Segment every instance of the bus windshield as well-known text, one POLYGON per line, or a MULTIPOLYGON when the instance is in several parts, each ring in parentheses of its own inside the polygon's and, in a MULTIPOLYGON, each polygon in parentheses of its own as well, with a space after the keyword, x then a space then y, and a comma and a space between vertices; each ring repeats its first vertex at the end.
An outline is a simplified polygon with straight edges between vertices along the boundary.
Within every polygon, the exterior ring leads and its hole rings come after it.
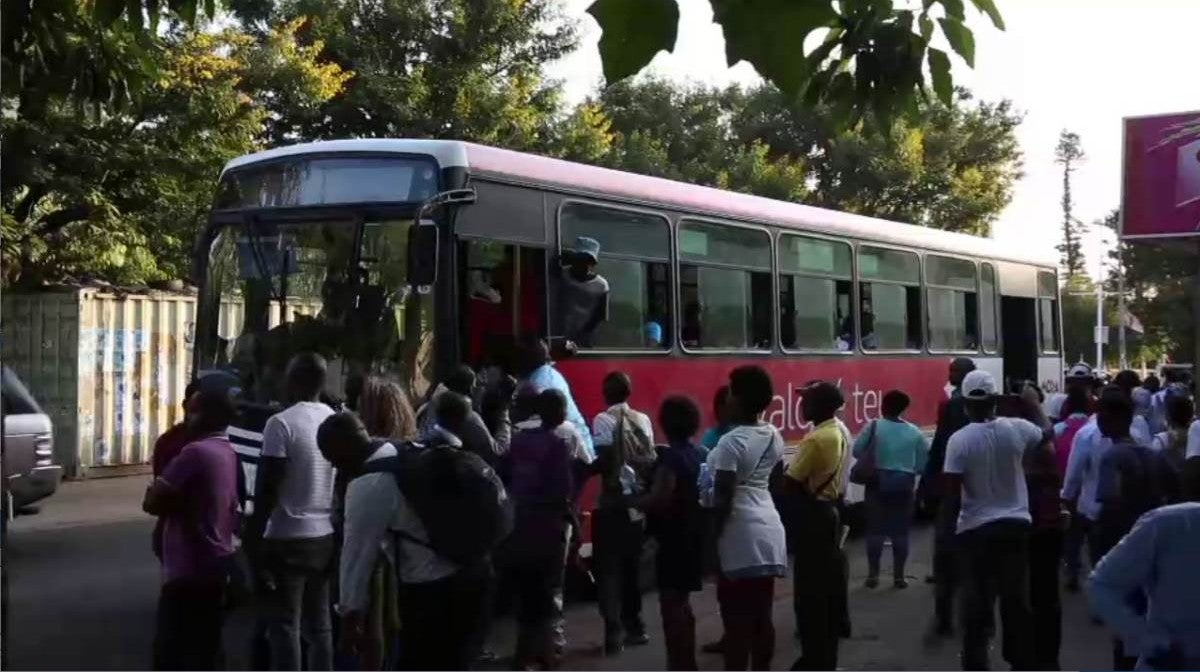
POLYGON ((414 398, 426 393, 432 357, 432 296, 411 291, 407 282, 407 252, 410 221, 364 221, 360 219, 333 219, 275 224, 256 221, 243 225, 228 225, 219 230, 209 256, 197 338, 199 370, 227 370, 239 377, 244 393, 258 403, 284 402, 283 373, 292 355, 307 351, 322 354, 330 365, 328 394, 337 399, 345 399, 347 381, 355 374, 383 374, 400 381, 414 398))

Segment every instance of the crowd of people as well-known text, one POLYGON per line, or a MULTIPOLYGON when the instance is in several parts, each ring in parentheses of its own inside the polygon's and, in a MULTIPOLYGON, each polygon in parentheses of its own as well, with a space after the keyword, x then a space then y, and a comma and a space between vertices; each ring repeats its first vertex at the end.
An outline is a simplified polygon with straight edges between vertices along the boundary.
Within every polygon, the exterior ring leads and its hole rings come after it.
POLYGON ((416 412, 398 384, 370 376, 355 386, 343 410, 322 401, 329 373, 320 355, 297 354, 286 369, 287 406, 266 421, 255 483, 245 483, 226 430, 238 417, 231 382, 219 376, 201 378, 188 388, 184 423, 160 437, 143 508, 159 518, 152 544, 164 567, 153 661, 156 669, 215 669, 222 665, 221 625, 235 576, 251 587, 257 618, 255 665, 275 669, 469 669, 496 659, 487 647, 498 602, 511 603, 517 629, 512 669, 554 669, 562 663, 566 645, 563 594, 569 559, 580 538, 582 512, 591 515, 591 563, 608 657, 649 643, 639 571, 647 537, 655 539, 654 568, 667 669, 698 669, 697 653, 722 654, 726 669, 770 669, 775 656, 774 593, 777 580, 792 573, 796 633, 802 653, 792 669, 837 669, 841 643, 850 633, 844 497, 851 482, 865 486, 867 589, 878 590, 884 549, 890 541, 893 589, 909 587, 905 572, 915 498, 936 503, 931 638, 961 636, 963 669, 986 669, 998 601, 1001 656, 1015 669, 1059 669, 1061 590, 1082 590, 1084 547, 1092 571, 1085 585, 1094 615, 1114 632, 1114 669, 1184 669, 1200 665, 1200 592, 1192 567, 1200 551, 1200 497, 1200 433, 1190 388, 1175 379, 1161 386, 1125 370, 1103 387, 1085 366, 1070 370, 1065 394, 1046 399, 1031 385, 1007 392, 969 359, 954 359, 932 442, 903 417, 912 400, 899 389, 883 395, 880 415, 853 436, 839 416, 846 401, 836 383, 814 379, 803 386, 802 411, 810 429, 793 447, 762 416, 775 395, 770 376, 759 366, 736 367, 712 400, 713 425, 701 434, 701 409, 687 396, 668 396, 657 409, 633 409, 633 379, 616 370, 602 380, 606 408, 587 423, 543 340, 524 341, 512 371, 488 376, 463 367, 450 372, 416 412), (714 576, 724 634, 699 648, 691 597, 714 576), (593 511, 579 511, 580 492, 592 477, 600 481, 593 511))
POLYGON ((942 474, 932 582, 936 583, 935 636, 954 633, 953 608, 961 604, 963 669, 986 669, 988 640, 995 629, 992 612, 999 601, 1002 657, 1015 669, 1058 669, 1062 632, 1061 590, 1080 592, 1084 546, 1092 571, 1086 587, 1093 615, 1114 630, 1112 669, 1188 669, 1200 662, 1200 617, 1178 605, 1200 599, 1200 584, 1180 572, 1181 557, 1198 557, 1195 530, 1200 518, 1200 422, 1194 422, 1194 391, 1177 379, 1161 390, 1153 379, 1145 385, 1134 371, 1121 371, 1108 383, 1082 363, 1067 371, 1065 392, 1048 400, 1033 386, 998 395, 993 378, 966 359, 957 359, 950 366, 951 397, 943 404, 925 476, 942 474), (1139 532, 1149 525, 1174 534, 1139 532), (1155 407, 1164 409, 1157 423, 1151 414, 1155 407), (1131 572, 1132 558, 1145 563, 1131 572))

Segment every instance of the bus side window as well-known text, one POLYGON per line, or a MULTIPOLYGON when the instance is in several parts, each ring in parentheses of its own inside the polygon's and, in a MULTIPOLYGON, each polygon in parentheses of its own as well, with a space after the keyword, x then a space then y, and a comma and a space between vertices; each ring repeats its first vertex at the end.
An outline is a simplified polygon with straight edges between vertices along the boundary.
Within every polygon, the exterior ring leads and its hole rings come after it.
POLYGON ((929 345, 931 350, 946 352, 976 352, 979 346, 978 331, 978 299, 975 264, 971 261, 940 256, 926 255, 926 278, 928 310, 929 345))
POLYGON ((771 241, 766 231, 685 220, 679 226, 681 326, 680 334, 683 345, 691 349, 762 350, 771 349, 774 312, 771 284, 771 241))
POLYGON ((996 278, 994 265, 985 262, 980 265, 980 301, 979 305, 981 330, 981 343, 983 351, 992 355, 998 351, 999 343, 998 315, 997 311, 998 305, 996 293, 996 278))
POLYGON ((1059 313, 1058 304, 1058 286, 1057 281, 1053 273, 1045 272, 1038 272, 1038 308, 1040 327, 1040 348, 1043 354, 1057 354, 1060 349, 1059 313))
MULTIPOLYGON (((571 249, 580 237, 592 238, 600 244, 600 251, 595 271, 609 283, 608 319, 597 326, 588 343, 577 343, 582 349, 615 350, 665 350, 671 348, 673 329, 670 298, 670 229, 666 218, 653 214, 568 201, 560 210, 559 219, 561 248, 571 249)), ((563 308, 554 301, 556 333, 561 333, 563 308)))
POLYGON ((781 345, 788 350, 828 351, 849 351, 855 339, 853 317, 850 310, 852 281, 851 246, 845 243, 784 234, 779 240, 779 267, 781 286, 781 345))
POLYGON ((862 348, 867 351, 911 351, 923 349, 921 317, 920 272, 918 255, 910 252, 864 246, 859 249, 859 314, 862 348))

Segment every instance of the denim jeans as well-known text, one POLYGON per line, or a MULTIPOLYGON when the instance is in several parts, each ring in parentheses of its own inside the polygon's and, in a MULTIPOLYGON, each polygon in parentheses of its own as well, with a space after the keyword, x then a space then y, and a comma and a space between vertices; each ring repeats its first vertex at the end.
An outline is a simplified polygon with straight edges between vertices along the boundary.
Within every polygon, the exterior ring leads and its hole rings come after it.
POLYGON ((264 598, 273 670, 301 670, 301 637, 307 646, 307 671, 332 670, 333 664, 330 587, 331 565, 334 553, 333 535, 311 539, 268 539, 264 541, 266 567, 274 581, 273 589, 268 590, 264 598))
POLYGON ((867 488, 865 495, 865 502, 867 517, 866 541, 869 571, 869 576, 878 577, 880 570, 880 562, 885 540, 890 539, 892 543, 893 559, 893 577, 898 580, 904 578, 904 572, 909 550, 909 533, 913 512, 913 494, 909 492, 882 492, 875 488, 867 488))

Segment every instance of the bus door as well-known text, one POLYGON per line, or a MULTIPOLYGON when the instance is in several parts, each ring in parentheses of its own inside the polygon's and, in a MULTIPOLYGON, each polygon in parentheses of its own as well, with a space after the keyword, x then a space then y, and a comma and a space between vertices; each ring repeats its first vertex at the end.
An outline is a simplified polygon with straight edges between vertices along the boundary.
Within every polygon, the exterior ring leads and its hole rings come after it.
POLYGON ((1037 284, 1037 274, 1034 268, 1019 264, 1000 262, 998 268, 1001 297, 1001 326, 1004 387, 1007 391, 1017 381, 1037 381, 1039 348, 1038 337, 1037 284))
POLYGON ((490 240, 465 240, 460 242, 459 257, 460 316, 461 342, 463 346, 462 361, 477 369, 484 366, 498 365, 509 369, 515 344, 525 334, 543 334, 545 250, 490 240))
POLYGON ((529 334, 545 335, 545 280, 550 223, 547 219, 546 194, 537 189, 472 178, 477 197, 476 203, 460 210, 456 218, 455 231, 458 242, 457 284, 459 352, 461 361, 477 368, 488 365, 508 365, 517 338, 529 334))

